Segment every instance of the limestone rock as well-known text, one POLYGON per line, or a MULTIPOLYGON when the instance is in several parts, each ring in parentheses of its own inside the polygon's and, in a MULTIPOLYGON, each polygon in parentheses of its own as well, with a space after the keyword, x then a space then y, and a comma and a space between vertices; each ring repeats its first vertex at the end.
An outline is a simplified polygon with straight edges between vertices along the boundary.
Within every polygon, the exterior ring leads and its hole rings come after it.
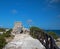
POLYGON ((21 22, 15 22, 14 27, 12 32, 13 36, 15 34, 20 34, 20 33, 22 29, 22 27, 23 27, 21 22))
POLYGON ((45 49, 45 48, 39 41, 39 40, 32 38, 30 35, 26 34, 17 34, 19 35, 15 35, 14 39, 6 45, 3 49, 45 49))
POLYGON ((23 27, 21 22, 15 22, 14 27, 11 33, 12 35, 21 34, 21 32, 25 34, 29 34, 30 30, 26 28, 23 27))

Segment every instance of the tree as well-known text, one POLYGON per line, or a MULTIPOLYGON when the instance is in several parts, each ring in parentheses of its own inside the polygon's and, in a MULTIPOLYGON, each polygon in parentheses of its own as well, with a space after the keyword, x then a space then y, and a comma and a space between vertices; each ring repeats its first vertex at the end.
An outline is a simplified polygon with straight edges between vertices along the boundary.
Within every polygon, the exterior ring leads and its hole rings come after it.
POLYGON ((11 35, 11 33, 12 29, 8 30, 5 34, 4 32, 3 35, 5 37, 10 37, 11 35))
POLYGON ((56 33, 54 32, 49 32, 47 33, 55 39, 59 38, 58 37, 56 33))

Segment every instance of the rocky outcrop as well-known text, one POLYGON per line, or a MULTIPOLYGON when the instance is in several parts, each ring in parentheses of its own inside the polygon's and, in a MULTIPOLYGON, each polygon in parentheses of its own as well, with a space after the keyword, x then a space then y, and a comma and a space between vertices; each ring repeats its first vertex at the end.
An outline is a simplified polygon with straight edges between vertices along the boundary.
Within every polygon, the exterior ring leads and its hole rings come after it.
POLYGON ((13 30, 11 33, 11 34, 15 35, 16 34, 20 34, 21 31, 23 27, 21 22, 15 22, 13 30))
POLYGON ((19 34, 15 35, 14 39, 6 45, 3 49, 45 49, 45 48, 39 41, 39 40, 33 38, 29 35, 27 34, 19 34))
POLYGON ((24 33, 25 34, 29 34, 30 30, 26 28, 24 28, 21 22, 15 22, 14 27, 11 33, 13 35, 24 33))

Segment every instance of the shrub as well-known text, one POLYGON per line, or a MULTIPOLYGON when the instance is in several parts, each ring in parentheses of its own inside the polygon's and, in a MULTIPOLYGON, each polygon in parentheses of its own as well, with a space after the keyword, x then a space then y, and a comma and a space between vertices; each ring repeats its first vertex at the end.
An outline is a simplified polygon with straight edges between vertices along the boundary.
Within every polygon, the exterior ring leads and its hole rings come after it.
POLYGON ((54 32, 49 32, 47 33, 55 39, 59 38, 58 37, 56 33, 54 32))
POLYGON ((5 37, 10 37, 11 35, 11 33, 12 29, 9 30, 5 33, 4 34, 5 37))
POLYGON ((37 38, 38 36, 42 36, 43 38, 43 34, 44 34, 42 29, 41 29, 37 27, 33 26, 34 27, 30 27, 30 34, 33 38, 37 38))
POLYGON ((0 35, 0 49, 1 49, 6 45, 6 41, 4 37, 5 36, 0 35))
POLYGON ((10 30, 5 33, 4 32, 1 36, 0 34, 0 49, 2 49, 7 43, 5 39, 5 37, 10 37, 11 35, 12 28, 11 30, 10 28, 10 30))
POLYGON ((4 28, 0 28, 0 32, 5 32, 6 30, 4 28))

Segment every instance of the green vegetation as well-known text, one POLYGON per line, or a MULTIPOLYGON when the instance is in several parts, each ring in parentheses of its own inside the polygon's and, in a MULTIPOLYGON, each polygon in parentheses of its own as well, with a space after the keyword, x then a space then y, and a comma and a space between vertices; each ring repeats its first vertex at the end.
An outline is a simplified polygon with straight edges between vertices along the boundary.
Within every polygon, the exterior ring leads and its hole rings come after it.
MULTIPOLYGON (((44 39, 45 38, 45 34, 46 34, 43 30, 37 27, 33 26, 34 27, 30 27, 30 35, 34 38, 38 38, 36 37, 40 38, 40 37, 44 39)), ((55 40, 56 39, 58 38, 57 34, 54 33, 56 32, 48 32, 48 35, 52 36, 55 40)))
POLYGON ((37 27, 33 26, 34 27, 30 27, 30 34, 33 38, 37 38, 39 36, 43 37, 44 35, 44 31, 41 29, 37 27))
POLYGON ((47 33, 55 39, 59 38, 58 37, 56 33, 54 32, 49 32, 47 33))
POLYGON ((5 32, 6 30, 4 28, 0 28, 0 32, 5 32))
POLYGON ((1 35, 0 36, 0 49, 2 49, 7 43, 5 38, 11 37, 11 33, 12 29, 10 29, 10 30, 6 32, 1 35))
POLYGON ((12 29, 8 30, 6 33, 2 34, 6 37, 10 37, 11 35, 11 33, 12 29))
POLYGON ((37 27, 31 27, 30 30, 30 35, 34 38, 36 38, 36 30, 40 31, 38 30, 41 30, 37 27))
POLYGON ((5 36, 0 35, 0 49, 1 49, 6 45, 6 41, 4 37, 5 36))

